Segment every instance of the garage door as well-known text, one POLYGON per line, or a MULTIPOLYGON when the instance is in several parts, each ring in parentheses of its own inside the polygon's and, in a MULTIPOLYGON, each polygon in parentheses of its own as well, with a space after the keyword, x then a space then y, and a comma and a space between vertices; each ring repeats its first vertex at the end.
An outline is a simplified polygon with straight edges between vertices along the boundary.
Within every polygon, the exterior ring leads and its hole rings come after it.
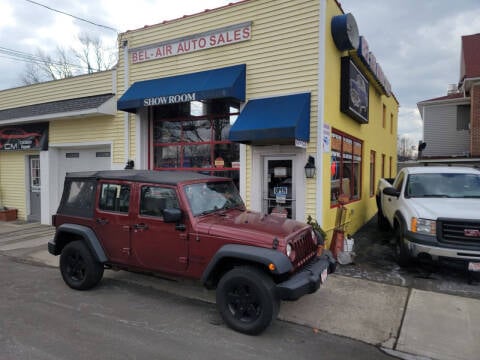
POLYGON ((109 147, 97 147, 99 148, 77 149, 62 149, 60 157, 62 162, 59 165, 60 174, 63 178, 67 172, 81 171, 108 170, 111 166, 111 153, 109 147))
POLYGON ((60 195, 61 195, 63 188, 63 180, 67 172, 83 171, 106 170, 111 169, 111 154, 109 145, 104 147, 86 148, 75 148, 61 149, 60 154, 58 167, 59 171, 59 175, 61 180, 59 185, 60 189, 58 190, 60 195))

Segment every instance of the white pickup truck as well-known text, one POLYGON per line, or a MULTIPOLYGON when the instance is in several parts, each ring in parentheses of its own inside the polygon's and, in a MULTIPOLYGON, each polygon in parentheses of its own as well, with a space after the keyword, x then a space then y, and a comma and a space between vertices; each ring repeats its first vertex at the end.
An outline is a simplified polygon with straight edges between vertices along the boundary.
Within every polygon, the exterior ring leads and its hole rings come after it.
POLYGON ((405 168, 400 171, 395 179, 380 179, 376 196, 378 211, 378 224, 382 229, 390 228, 395 231, 395 255, 399 266, 407 266, 412 258, 425 258, 435 260, 447 260, 456 262, 472 271, 480 271, 480 171, 476 169, 467 167, 427 166, 405 168))

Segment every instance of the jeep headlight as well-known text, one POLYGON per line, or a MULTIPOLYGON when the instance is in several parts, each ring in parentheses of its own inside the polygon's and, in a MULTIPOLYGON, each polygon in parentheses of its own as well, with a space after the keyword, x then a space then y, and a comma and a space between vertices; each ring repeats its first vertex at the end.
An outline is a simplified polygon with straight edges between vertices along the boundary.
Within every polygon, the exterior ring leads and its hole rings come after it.
POLYGON ((295 261, 296 254, 294 249, 293 249, 291 244, 289 242, 286 246, 286 254, 287 256, 292 262, 295 261))
POLYGON ((289 242, 286 246, 286 254, 289 258, 291 256, 292 252, 292 247, 290 243, 289 242))
POLYGON ((411 223, 411 231, 415 233, 418 233, 431 235, 435 236, 436 234, 436 222, 437 221, 433 220, 418 218, 412 218, 411 223))

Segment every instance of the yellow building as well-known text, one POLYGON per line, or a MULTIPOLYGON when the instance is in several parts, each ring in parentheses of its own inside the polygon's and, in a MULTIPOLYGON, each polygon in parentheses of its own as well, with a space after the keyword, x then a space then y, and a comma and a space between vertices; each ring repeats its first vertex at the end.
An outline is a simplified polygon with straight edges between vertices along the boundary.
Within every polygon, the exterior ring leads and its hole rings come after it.
POLYGON ((0 187, 3 205, 18 208, 20 218, 31 217, 33 200, 29 200, 31 156, 39 156, 41 221, 48 223, 51 214, 55 212, 64 171, 81 170, 98 166, 117 169, 130 165, 142 169, 167 169, 200 171, 234 178, 249 209, 305 220, 310 215, 328 231, 333 230, 340 195, 344 195, 347 208, 354 211, 347 231, 354 232, 376 213, 374 190, 379 177, 395 175, 398 104, 390 89, 390 85, 364 38, 359 36, 354 17, 344 12, 335 0, 245 0, 216 9, 119 34, 119 61, 115 71, 8 90, 0 92, 0 127, 7 123, 20 127, 35 122, 47 123, 48 147, 25 150, 3 150, 0 154, 0 187), (86 108, 79 112, 49 113, 43 117, 5 118, 20 107, 40 107, 48 103, 102 97, 108 98, 102 106, 111 105, 112 98, 116 99, 117 110, 97 110, 86 115, 86 108), (88 153, 95 161, 80 162, 88 153), (315 175, 306 174, 314 168, 315 175))

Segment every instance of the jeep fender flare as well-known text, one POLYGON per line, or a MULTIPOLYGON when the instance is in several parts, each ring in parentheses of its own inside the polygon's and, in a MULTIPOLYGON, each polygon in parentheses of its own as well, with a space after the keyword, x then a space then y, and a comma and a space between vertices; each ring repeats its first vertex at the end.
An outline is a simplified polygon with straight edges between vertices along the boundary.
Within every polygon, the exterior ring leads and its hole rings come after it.
POLYGON ((106 263, 108 259, 96 235, 92 229, 86 226, 74 224, 65 223, 58 227, 54 238, 54 242, 57 246, 57 249, 60 250, 63 246, 65 244, 59 244, 59 238, 60 239, 63 235, 70 234, 74 234, 82 237, 87 246, 98 262, 102 263, 106 263), (58 245, 62 245, 59 248, 58 245))
POLYGON ((201 278, 201 282, 205 285, 218 264, 219 264, 225 259, 233 259, 260 264, 268 269, 270 264, 274 264, 275 268, 270 274, 281 275, 289 272, 293 269, 291 262, 287 256, 277 250, 252 246, 244 245, 229 244, 223 246, 217 251, 204 271, 201 278))

